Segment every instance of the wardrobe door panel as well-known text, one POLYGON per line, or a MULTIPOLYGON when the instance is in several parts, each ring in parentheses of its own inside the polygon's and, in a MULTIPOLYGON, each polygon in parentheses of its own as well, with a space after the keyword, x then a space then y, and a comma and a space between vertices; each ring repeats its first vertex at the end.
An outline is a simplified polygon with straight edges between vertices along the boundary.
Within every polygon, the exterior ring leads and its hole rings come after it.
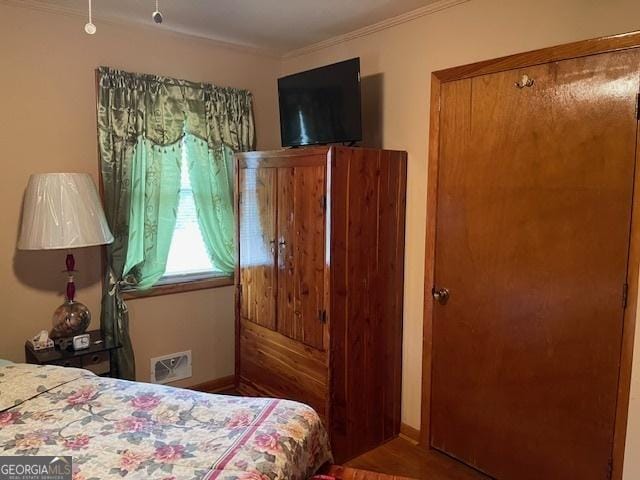
POLYGON ((296 290, 295 285, 296 275, 295 256, 291 241, 292 233, 295 229, 294 202, 294 168, 278 168, 279 193, 277 202, 279 214, 278 219, 278 281, 279 289, 277 297, 277 306, 278 312, 277 331, 288 337, 298 340, 302 339, 302 320, 296 309, 296 290), (289 239, 289 245, 285 244, 289 239))
POLYGON ((323 321, 325 249, 325 221, 324 206, 325 184, 325 165, 278 168, 278 302, 278 315, 277 330, 282 334, 318 349, 324 349, 324 325, 323 321))
POLYGON ((240 280, 242 287, 240 310, 241 317, 272 330, 276 329, 276 299, 277 279, 275 266, 276 250, 275 246, 276 232, 276 168, 259 168, 257 169, 242 169, 239 173, 240 202, 239 206, 240 260, 240 280))

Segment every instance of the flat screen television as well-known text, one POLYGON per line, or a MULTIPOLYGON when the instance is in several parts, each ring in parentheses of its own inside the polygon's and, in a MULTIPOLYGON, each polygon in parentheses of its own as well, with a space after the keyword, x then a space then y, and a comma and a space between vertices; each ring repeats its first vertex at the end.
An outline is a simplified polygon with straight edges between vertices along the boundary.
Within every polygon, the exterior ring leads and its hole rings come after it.
POLYGON ((284 77, 278 80, 281 133, 281 138, 283 147, 336 143, 355 142, 362 140, 361 114, 360 58, 349 60, 284 77))

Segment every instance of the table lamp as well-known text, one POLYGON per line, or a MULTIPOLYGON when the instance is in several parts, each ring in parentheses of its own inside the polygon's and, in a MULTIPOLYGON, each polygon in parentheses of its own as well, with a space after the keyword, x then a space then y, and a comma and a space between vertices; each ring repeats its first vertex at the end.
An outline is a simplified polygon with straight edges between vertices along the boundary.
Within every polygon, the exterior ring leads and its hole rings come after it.
MULTIPOLYGON (((35 174, 30 177, 24 198, 22 223, 18 244, 20 250, 64 250, 108 244, 114 239, 106 220, 96 188, 89 174, 75 173, 49 173, 45 174, 35 174)), ((75 261, 73 254, 69 252, 66 257, 66 272, 68 276, 65 302, 55 310, 53 317, 53 327, 49 336, 53 339, 68 337, 84 333, 92 319, 89 309, 81 303, 75 300, 75 285, 74 281, 75 261)))

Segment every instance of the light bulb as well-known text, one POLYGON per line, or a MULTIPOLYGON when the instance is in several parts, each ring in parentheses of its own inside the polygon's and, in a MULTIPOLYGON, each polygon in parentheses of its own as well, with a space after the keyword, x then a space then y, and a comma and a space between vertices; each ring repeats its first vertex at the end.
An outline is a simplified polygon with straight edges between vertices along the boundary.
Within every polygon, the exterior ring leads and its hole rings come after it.
POLYGON ((85 24, 84 29, 87 34, 92 35, 96 33, 96 26, 93 24, 92 19, 92 0, 88 0, 88 22, 85 24))
POLYGON ((162 14, 159 9, 159 0, 155 0, 155 10, 152 15, 152 17, 153 21, 157 24, 161 24, 163 20, 163 18, 162 14))

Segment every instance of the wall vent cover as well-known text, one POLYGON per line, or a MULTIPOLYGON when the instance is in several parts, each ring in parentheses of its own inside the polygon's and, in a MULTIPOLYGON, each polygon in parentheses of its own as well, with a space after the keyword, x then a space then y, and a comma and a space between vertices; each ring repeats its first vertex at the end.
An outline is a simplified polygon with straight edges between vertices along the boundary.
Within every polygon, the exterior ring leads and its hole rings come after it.
POLYGON ((165 356, 157 357, 151 359, 151 383, 164 384, 188 378, 192 376, 192 355, 191 351, 170 354, 165 356))

